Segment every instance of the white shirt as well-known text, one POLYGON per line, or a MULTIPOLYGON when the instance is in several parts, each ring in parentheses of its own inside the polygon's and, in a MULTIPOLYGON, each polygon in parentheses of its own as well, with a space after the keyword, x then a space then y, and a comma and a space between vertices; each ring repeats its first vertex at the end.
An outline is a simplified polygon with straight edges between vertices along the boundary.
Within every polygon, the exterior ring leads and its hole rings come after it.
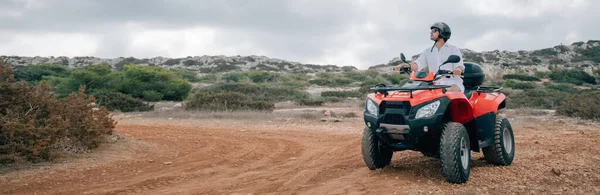
MULTIPOLYGON (((429 72, 437 73, 438 68, 441 64, 447 60, 450 55, 456 55, 460 57, 460 61, 457 63, 448 63, 440 67, 443 70, 452 70, 457 67, 462 67, 464 71, 464 66, 462 57, 462 53, 460 52, 459 48, 451 44, 445 43, 438 51, 438 47, 433 47, 433 50, 429 47, 423 51, 415 62, 418 66, 418 70, 422 70, 428 66, 429 72)), ((463 92, 464 90, 463 80, 459 77, 445 78, 438 80, 438 84, 446 85, 453 84, 457 84, 463 92)))

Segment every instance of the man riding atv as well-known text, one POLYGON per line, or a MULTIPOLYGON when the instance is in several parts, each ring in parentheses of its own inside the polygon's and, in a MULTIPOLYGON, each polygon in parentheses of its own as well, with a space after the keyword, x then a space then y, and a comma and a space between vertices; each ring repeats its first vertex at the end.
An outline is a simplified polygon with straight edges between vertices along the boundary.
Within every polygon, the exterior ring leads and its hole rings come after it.
POLYGON ((472 62, 463 62, 460 52, 457 48, 446 43, 450 35, 450 28, 445 23, 437 23, 432 26, 431 38, 436 42, 431 49, 425 50, 415 62, 408 63, 403 53, 399 56, 404 64, 393 68, 403 74, 409 74, 411 79, 400 87, 387 85, 380 83, 371 88, 372 92, 366 96, 363 114, 364 125, 361 146, 361 151, 365 165, 372 170, 383 168, 390 164, 394 152, 409 150, 417 151, 426 156, 439 158, 442 176, 450 183, 464 183, 468 181, 472 164, 471 159, 471 152, 483 152, 484 159, 491 164, 504 166, 511 165, 515 154, 515 144, 512 128, 507 118, 499 112, 506 107, 506 95, 501 92, 502 87, 482 86, 485 75, 480 65, 472 62))
POLYGON ((459 63, 448 63, 442 66, 441 69, 448 70, 452 70, 454 77, 446 77, 438 80, 437 82, 442 85, 448 85, 452 86, 447 91, 456 92, 464 92, 465 88, 464 89, 463 81, 459 76, 464 72, 465 68, 460 50, 455 46, 447 43, 451 36, 451 29, 445 22, 438 22, 431 25, 430 39, 435 42, 431 49, 427 48, 420 55, 417 60, 408 64, 404 63, 395 67, 393 71, 399 71, 403 67, 410 67, 410 71, 420 71, 427 67, 430 72, 438 72, 438 66, 443 62, 451 55, 456 55, 462 58, 459 63))

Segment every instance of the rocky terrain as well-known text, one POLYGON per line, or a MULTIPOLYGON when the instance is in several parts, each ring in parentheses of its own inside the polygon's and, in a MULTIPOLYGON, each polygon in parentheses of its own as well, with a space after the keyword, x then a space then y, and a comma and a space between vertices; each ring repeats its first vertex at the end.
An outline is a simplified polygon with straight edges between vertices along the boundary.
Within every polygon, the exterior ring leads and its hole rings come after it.
MULTIPOLYGON (((320 72, 337 72, 359 70, 355 67, 346 66, 305 64, 261 56, 204 56, 189 56, 185 58, 171 58, 159 57, 139 59, 132 57, 124 57, 113 59, 106 59, 88 56, 68 58, 64 56, 56 57, 47 57, 1 56, 10 66, 25 66, 35 64, 59 64, 71 67, 79 67, 94 64, 108 64, 118 70, 124 65, 131 63, 164 67, 169 68, 184 68, 197 71, 201 73, 215 73, 236 70, 261 70, 281 72, 311 73, 320 72)), ((551 48, 547 48, 530 51, 497 51, 499 50, 478 52, 466 48, 462 49, 464 61, 476 62, 483 66, 488 75, 495 75, 500 69, 504 73, 509 73, 517 71, 533 72, 538 71, 546 71, 554 67, 580 67, 591 74, 593 66, 600 64, 600 41, 590 40, 586 42, 576 42, 569 45, 559 45, 551 48)), ((389 71, 389 67, 397 64, 400 58, 396 57, 386 63, 372 66, 368 68, 383 71, 389 71)), ((411 58, 416 60, 418 54, 411 58)))

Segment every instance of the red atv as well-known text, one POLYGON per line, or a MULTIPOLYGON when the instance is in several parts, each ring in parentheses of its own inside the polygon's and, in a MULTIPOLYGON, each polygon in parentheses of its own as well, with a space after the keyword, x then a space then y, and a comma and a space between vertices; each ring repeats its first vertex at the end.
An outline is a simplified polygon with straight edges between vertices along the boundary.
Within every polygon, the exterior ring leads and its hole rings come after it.
MULTIPOLYGON (((447 70, 439 70, 436 74, 427 72, 418 71, 410 73, 410 81, 401 87, 390 87, 380 83, 373 88, 374 93, 368 94, 364 110, 364 118, 365 126, 362 139, 362 151, 363 159, 368 168, 372 170, 385 167, 390 163, 394 151, 408 150, 420 151, 426 156, 434 157, 440 159, 443 177, 450 183, 464 183, 468 181, 471 165, 471 151, 478 152, 482 151, 487 162, 498 165, 511 165, 515 152, 515 146, 512 128, 508 120, 498 114, 498 110, 504 108, 506 104, 506 96, 502 93, 498 92, 502 87, 481 87, 484 77, 483 71, 478 64, 465 62, 465 71, 462 76, 465 92, 453 92, 447 91, 448 85, 437 85, 435 80, 447 76, 451 76, 451 72, 447 70)), ((460 56, 452 55, 441 66, 447 63, 455 63, 460 61, 460 56)), ((408 68, 402 68, 401 73, 408 73, 408 68)), ((401 61, 406 62, 405 57, 401 53, 401 61)))

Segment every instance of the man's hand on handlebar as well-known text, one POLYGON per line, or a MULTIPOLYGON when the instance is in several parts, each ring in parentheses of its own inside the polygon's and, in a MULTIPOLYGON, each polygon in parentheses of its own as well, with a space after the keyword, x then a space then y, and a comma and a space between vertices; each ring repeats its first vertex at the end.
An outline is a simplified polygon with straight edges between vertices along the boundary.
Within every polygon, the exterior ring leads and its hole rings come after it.
POLYGON ((393 68, 393 71, 397 71, 396 72, 404 70, 409 71, 416 70, 417 67, 416 64, 412 63, 403 63, 399 65, 398 65, 393 68))

